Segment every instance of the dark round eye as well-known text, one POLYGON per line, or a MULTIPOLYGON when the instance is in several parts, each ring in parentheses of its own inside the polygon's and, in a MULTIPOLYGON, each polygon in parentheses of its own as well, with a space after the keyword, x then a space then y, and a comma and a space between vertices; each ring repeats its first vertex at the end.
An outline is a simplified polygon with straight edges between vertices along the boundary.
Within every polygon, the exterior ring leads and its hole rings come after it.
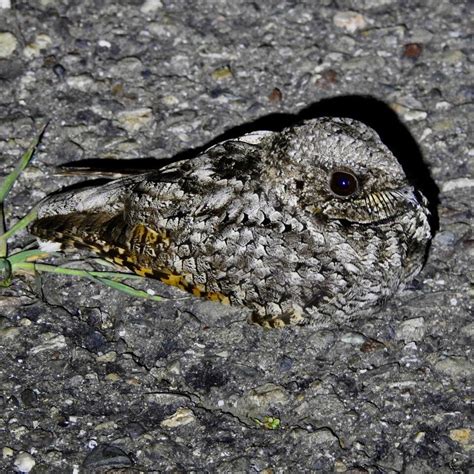
POLYGON ((358 181, 356 176, 349 172, 345 171, 337 171, 332 173, 329 184, 332 192, 336 195, 342 197, 346 197, 350 196, 355 193, 358 189, 358 181))

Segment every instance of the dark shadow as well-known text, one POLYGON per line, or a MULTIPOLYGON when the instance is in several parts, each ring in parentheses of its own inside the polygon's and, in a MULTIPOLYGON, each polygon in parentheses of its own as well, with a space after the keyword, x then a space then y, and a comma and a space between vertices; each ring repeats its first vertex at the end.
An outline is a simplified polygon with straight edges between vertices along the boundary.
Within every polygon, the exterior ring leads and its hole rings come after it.
POLYGON ((362 122, 374 129, 379 135, 383 143, 389 148, 399 161, 411 183, 425 195, 428 200, 431 214, 430 225, 434 234, 439 229, 439 221, 437 208, 439 203, 439 189, 433 180, 428 168, 424 162, 420 149, 415 140, 407 128, 400 120, 395 112, 385 103, 371 96, 350 95, 324 99, 309 106, 296 114, 275 113, 260 118, 252 122, 241 125, 228 130, 202 146, 185 150, 168 159, 159 159, 147 158, 135 160, 88 160, 62 165, 61 170, 67 172, 86 174, 95 171, 105 175, 117 172, 124 174, 144 172, 158 169, 171 162, 192 158, 214 145, 224 140, 231 139, 256 130, 266 130, 277 131, 305 120, 324 116, 353 118, 362 122))

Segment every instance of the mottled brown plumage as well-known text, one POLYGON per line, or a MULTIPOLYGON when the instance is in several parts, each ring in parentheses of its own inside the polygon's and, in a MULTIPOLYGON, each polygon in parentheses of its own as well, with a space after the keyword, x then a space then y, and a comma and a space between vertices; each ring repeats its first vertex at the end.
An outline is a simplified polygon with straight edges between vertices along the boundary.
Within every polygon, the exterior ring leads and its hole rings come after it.
POLYGON ((39 216, 31 231, 41 239, 61 242, 64 248, 77 247, 89 249, 141 275, 153 277, 199 296, 252 308, 254 321, 265 326, 282 326, 286 324, 316 323, 330 317, 340 322, 364 310, 374 308, 407 282, 420 270, 431 235, 425 199, 407 180, 401 166, 372 129, 352 119, 321 118, 307 121, 279 132, 257 132, 220 143, 194 159, 179 162, 150 173, 117 180, 102 186, 67 192, 47 198, 40 207, 39 216))

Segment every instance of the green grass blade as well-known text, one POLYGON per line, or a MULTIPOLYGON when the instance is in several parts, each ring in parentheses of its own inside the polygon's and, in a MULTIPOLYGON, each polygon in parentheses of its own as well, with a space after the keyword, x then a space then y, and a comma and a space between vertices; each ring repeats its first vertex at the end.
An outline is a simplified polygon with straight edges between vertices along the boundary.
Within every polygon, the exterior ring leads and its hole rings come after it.
POLYGON ((2 235, 0 235, 0 241, 6 241, 12 236, 16 233, 29 225, 33 221, 37 218, 37 207, 35 207, 29 211, 27 215, 22 218, 7 231, 2 235))
POLYGON ((12 264, 13 271, 21 270, 33 273, 36 271, 68 275, 88 278, 101 283, 114 289, 138 298, 144 298, 156 301, 162 301, 167 299, 158 295, 152 295, 145 291, 122 283, 116 280, 133 279, 144 279, 137 275, 119 272, 89 271, 32 262, 21 261, 21 256, 27 257, 36 256, 35 252, 40 252, 32 250, 33 251, 24 251, 14 255, 18 258, 12 260, 13 255, 9 260, 12 264))
MULTIPOLYGON (((0 258, 6 257, 8 251, 7 240, 9 238, 5 236, 6 230, 4 211, 4 202, 7 196, 21 172, 26 168, 31 160, 36 149, 45 131, 47 123, 42 129, 36 138, 25 153, 22 156, 19 162, 13 171, 3 179, 0 185, 0 258)), ((12 233, 8 234, 12 236, 12 233)))
MULTIPOLYGON (((119 272, 91 271, 58 266, 48 264, 23 261, 18 257, 12 264, 14 270, 24 270, 32 273, 35 271, 75 276, 86 277, 103 277, 113 279, 113 278, 120 279, 144 279, 138 275, 119 272)), ((34 251, 25 251, 14 255, 26 254, 26 252, 36 252, 34 251)), ((10 262, 14 256, 13 256, 9 257, 10 262)), ((35 255, 32 254, 27 256, 30 257, 35 255)))
POLYGON ((19 162, 13 171, 8 175, 4 179, 0 186, 0 202, 3 203, 6 197, 10 191, 21 172, 27 167, 33 156, 33 155, 37 148, 45 131, 47 123, 42 129, 36 138, 25 153, 22 156, 19 162))
POLYGON ((93 279, 98 281, 114 289, 137 298, 141 298, 150 299, 156 301, 161 301, 167 299, 157 295, 153 295, 141 289, 137 289, 128 285, 106 278, 97 277, 93 277, 93 279))
POLYGON ((20 264, 24 262, 28 263, 28 259, 32 259, 45 258, 51 255, 46 252, 42 251, 38 249, 34 249, 32 250, 26 250, 18 252, 9 256, 8 259, 11 264, 14 268, 18 268, 18 264, 20 264))

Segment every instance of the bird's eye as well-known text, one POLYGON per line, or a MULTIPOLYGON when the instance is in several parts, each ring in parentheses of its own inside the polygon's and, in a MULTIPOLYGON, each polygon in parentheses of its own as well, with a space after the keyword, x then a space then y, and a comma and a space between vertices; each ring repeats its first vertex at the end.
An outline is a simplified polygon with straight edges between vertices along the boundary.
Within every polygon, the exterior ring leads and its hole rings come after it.
POLYGON ((330 178, 329 185, 332 192, 336 195, 340 197, 348 197, 354 194, 358 190, 359 186, 357 177, 353 174, 349 172, 345 171, 336 171, 332 173, 330 178))

